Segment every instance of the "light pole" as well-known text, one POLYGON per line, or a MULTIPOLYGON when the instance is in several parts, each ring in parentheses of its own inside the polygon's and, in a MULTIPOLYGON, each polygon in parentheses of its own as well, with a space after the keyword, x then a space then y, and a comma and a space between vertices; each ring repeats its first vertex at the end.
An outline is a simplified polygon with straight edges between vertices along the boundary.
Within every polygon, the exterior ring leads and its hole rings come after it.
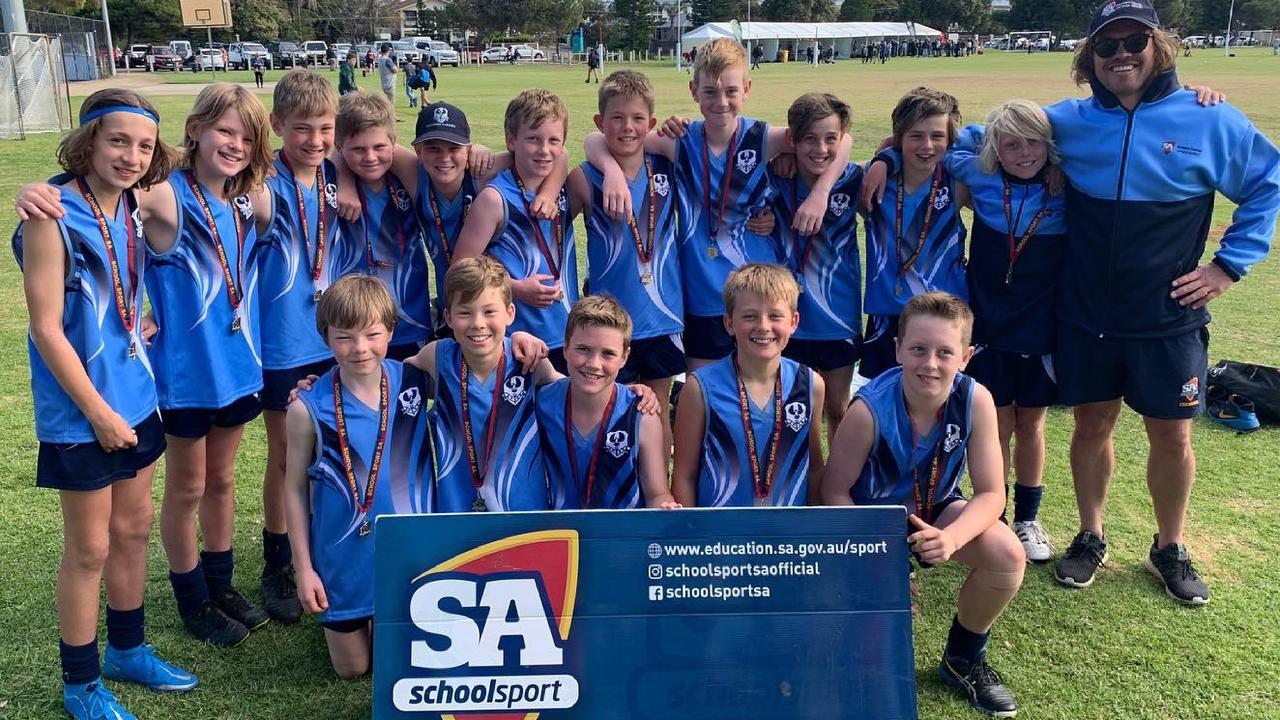
POLYGON ((1230 57, 1231 33, 1231 29, 1233 21, 1233 16, 1235 0, 1232 0, 1229 9, 1228 21, 1226 31, 1224 38, 1224 56, 1230 57))
POLYGON ((105 35, 107 46, 108 64, 111 78, 116 76, 114 46, 110 27, 107 0, 101 0, 101 8, 102 20, 104 24, 105 35))
POLYGON ((682 69, 683 58, 682 47, 683 23, 683 18, 681 8, 681 0, 676 0, 677 37, 675 46, 676 48, 676 70, 682 69))

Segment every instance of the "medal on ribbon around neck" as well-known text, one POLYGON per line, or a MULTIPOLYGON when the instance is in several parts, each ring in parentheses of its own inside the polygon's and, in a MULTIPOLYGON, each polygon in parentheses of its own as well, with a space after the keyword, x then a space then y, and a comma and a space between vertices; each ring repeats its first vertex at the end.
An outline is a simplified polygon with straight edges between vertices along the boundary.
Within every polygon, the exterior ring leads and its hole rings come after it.
POLYGON ((656 242, 656 198, 655 185, 651 166, 646 156, 643 161, 646 174, 648 202, 647 235, 647 243, 642 237, 634 215, 628 215, 628 226, 636 249, 640 274, 640 280, 642 284, 651 284, 653 280, 652 265, 656 242))
POLYGON ((124 204, 125 227, 127 236, 126 249, 126 261, 130 291, 135 294, 135 301, 130 303, 125 292, 124 281, 120 271, 120 264, 116 255, 115 244, 105 214, 84 177, 76 177, 78 188, 92 212, 97 223, 104 242, 112 283, 113 295, 118 315, 129 340, 126 356, 130 359, 136 359, 138 355, 137 341, 134 334, 137 319, 136 294, 139 280, 136 262, 136 239, 140 233, 135 229, 129 200, 132 196, 128 191, 121 195, 120 202, 124 204))
POLYGON ((371 534, 372 527, 368 515, 372 507, 374 496, 384 452, 389 421, 389 383, 385 371, 381 373, 379 392, 379 429, 374 451, 369 467, 369 474, 362 498, 355 474, 346 422, 344 404, 342 398, 342 383, 339 370, 334 370, 333 377, 334 411, 336 430, 344 473, 354 502, 361 515, 361 521, 357 531, 359 537, 366 537, 371 534))
POLYGON ((236 271, 234 275, 215 220, 202 188, 192 172, 188 171, 185 175, 190 188, 201 209, 208 227, 221 267, 229 301, 233 314, 233 319, 230 325, 230 333, 236 334, 242 331, 241 304, 243 297, 242 276, 246 235, 240 215, 235 207, 231 207, 237 240, 236 271))

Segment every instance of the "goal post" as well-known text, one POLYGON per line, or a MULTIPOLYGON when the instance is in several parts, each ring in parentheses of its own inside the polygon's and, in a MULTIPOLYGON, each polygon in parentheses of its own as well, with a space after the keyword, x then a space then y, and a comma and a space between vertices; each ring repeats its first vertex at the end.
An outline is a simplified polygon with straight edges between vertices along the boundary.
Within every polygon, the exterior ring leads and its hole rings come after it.
POLYGON ((61 38, 21 33, 2 33, 0 37, 0 139, 24 139, 28 133, 60 132, 70 128, 68 89, 62 54, 61 38))

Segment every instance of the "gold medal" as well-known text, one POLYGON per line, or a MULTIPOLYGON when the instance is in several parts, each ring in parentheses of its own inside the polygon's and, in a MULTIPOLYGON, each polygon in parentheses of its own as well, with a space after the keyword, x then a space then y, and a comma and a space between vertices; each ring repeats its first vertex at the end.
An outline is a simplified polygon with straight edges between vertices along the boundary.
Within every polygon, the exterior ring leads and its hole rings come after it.
POLYGON ((718 248, 714 245, 709 245, 706 252, 708 258, 714 259, 719 257, 719 253, 718 248))
POLYGON ((648 271, 645 271, 640 274, 640 281, 644 284, 651 284, 653 279, 652 273, 648 271))

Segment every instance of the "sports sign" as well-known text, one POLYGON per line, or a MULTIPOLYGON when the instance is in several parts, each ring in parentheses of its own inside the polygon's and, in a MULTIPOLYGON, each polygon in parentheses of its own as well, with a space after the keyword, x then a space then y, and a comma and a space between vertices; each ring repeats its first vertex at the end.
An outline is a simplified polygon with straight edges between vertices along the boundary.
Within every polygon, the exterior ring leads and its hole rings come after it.
POLYGON ((478 513, 380 517, 377 531, 374 684, 374 719, 423 718, 434 720, 738 720, 745 718, 786 718, 790 720, 915 720, 916 704, 903 508, 755 508, 751 509, 478 513))

